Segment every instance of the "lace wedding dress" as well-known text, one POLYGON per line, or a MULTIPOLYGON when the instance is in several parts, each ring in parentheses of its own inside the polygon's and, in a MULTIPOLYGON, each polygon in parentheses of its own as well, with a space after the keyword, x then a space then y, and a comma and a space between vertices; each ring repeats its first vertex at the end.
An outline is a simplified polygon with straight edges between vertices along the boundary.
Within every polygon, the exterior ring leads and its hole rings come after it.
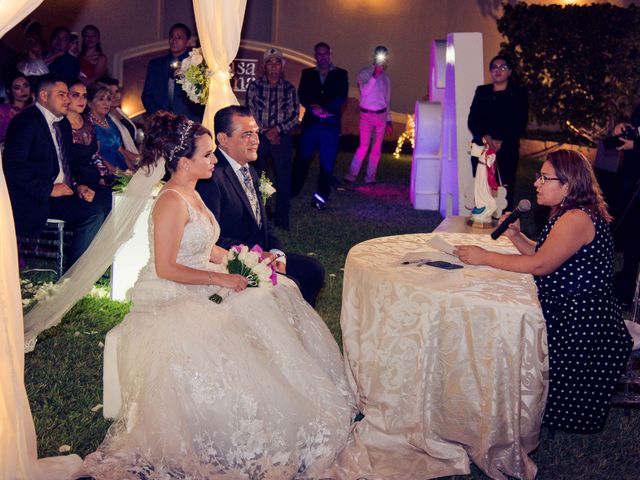
MULTIPOLYGON (((346 381, 343 362, 337 345, 323 321, 301 296, 295 284, 283 276, 278 276, 279 284, 272 288, 251 288, 229 295, 220 305, 207 300, 219 287, 187 285, 158 278, 155 271, 153 247, 153 225, 150 217, 149 231, 151 259, 141 272, 132 296, 132 307, 122 324, 123 329, 118 347, 118 366, 123 402, 119 416, 99 448, 84 461, 87 473, 98 479, 256 479, 319 478, 332 464, 345 443, 350 427, 353 399, 346 381)), ((178 254, 178 262, 195 268, 215 270, 220 267, 209 262, 209 254, 221 230, 212 214, 202 215, 187 202, 190 220, 185 227, 178 254)))

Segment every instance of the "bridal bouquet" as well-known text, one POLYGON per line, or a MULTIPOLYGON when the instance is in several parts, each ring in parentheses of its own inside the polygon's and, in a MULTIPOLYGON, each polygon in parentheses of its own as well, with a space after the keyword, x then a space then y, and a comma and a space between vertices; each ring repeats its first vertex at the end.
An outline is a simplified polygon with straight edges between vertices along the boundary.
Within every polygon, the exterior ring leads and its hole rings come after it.
MULTIPOLYGON (((263 251, 258 245, 254 245, 250 250, 245 244, 240 246, 232 246, 223 259, 222 264, 225 267, 226 273, 235 274, 239 274, 247 278, 249 287, 270 287, 277 284, 277 275, 275 265, 267 258, 262 255, 263 251)), ((223 297, 218 294, 214 294, 208 298, 215 303, 222 303, 223 297)))
POLYGON ((206 105, 209 93, 209 81, 211 73, 205 61, 200 48, 194 48, 189 53, 188 57, 182 61, 176 73, 177 78, 176 83, 180 84, 190 100, 196 104, 206 105))

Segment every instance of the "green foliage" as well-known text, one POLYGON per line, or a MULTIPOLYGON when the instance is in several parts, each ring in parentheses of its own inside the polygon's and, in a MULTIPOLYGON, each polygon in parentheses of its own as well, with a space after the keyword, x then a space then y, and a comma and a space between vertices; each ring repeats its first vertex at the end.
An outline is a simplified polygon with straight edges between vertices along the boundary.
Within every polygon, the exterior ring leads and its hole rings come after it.
POLYGON ((634 105, 640 77, 640 8, 632 5, 627 8, 621 8, 607 3, 584 6, 536 5, 520 3, 504 5, 504 15, 497 21, 498 29, 507 39, 501 46, 514 60, 520 81, 529 91, 532 117, 540 124, 554 124, 569 130, 569 123, 575 127, 572 131, 593 141, 604 135, 613 123, 621 121, 634 105))

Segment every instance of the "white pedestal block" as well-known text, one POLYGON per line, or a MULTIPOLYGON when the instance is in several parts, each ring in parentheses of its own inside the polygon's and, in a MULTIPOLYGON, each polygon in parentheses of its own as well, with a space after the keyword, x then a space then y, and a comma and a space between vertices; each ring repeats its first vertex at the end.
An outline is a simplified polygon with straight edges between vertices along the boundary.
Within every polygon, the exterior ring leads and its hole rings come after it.
MULTIPOLYGON (((111 300, 126 300, 130 299, 130 291, 138 277, 139 272, 147 263, 150 255, 148 243, 148 220, 154 199, 150 198, 135 224, 132 238, 123 244, 121 246, 115 254, 111 274, 111 300)), ((119 201, 122 195, 118 194, 113 194, 113 203, 114 207, 119 201)))
POLYGON ((415 111, 415 143, 412 162, 411 183, 411 200, 415 209, 439 210, 441 158, 440 160, 441 119, 442 112, 440 102, 416 102, 415 111))
POLYGON ((465 204, 465 193, 472 190, 473 180, 469 152, 471 137, 467 127, 467 120, 476 87, 483 83, 483 58, 482 37, 481 33, 451 33, 447 35, 446 60, 446 81, 443 112, 443 126, 440 198, 440 211, 443 217, 454 215, 468 215, 470 211, 465 204))

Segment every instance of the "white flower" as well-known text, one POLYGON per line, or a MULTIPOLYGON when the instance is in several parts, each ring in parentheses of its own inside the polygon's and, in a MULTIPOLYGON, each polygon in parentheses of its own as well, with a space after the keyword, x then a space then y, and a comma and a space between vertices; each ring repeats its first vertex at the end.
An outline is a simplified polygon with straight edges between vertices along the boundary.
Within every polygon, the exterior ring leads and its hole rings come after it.
POLYGON ((62 453, 66 453, 70 451, 71 451, 71 446, 66 444, 59 446, 59 452, 62 453))
POLYGON ((237 257, 240 261, 244 263, 245 260, 249 251, 248 247, 246 245, 242 245, 240 252, 239 252, 237 257))
POLYGON ((248 252, 248 253, 244 261, 244 264, 248 267, 253 269, 260 261, 260 257, 258 253, 254 252, 248 252))
POLYGON ((192 61, 191 57, 190 56, 181 61, 179 69, 177 73, 178 75, 183 74, 186 72, 191 65, 192 61))
POLYGON ((190 61, 190 65, 200 65, 203 61, 204 60, 200 49, 193 49, 189 54, 188 60, 190 61))
POLYGON ((266 175, 264 171, 263 171, 259 180, 259 191, 260 191, 263 203, 266 207, 266 203, 269 197, 276 193, 276 189, 274 188, 272 183, 270 179, 266 175))
POLYGON ((264 263, 261 263, 252 268, 252 271, 258 276, 259 280, 259 287, 265 287, 272 286, 271 278, 272 272, 271 268, 264 263))

